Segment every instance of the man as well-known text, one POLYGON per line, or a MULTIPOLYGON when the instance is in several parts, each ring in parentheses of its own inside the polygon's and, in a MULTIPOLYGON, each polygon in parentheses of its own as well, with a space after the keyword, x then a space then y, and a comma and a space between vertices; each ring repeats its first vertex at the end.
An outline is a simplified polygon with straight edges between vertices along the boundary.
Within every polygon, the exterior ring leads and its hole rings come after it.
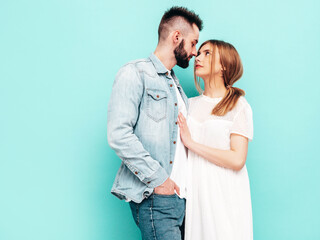
POLYGON ((149 58, 134 61, 126 64, 119 71, 115 79, 108 108, 108 141, 110 145, 121 159, 122 163, 118 172, 111 192, 119 198, 129 202, 136 223, 141 231, 142 239, 163 239, 170 240, 181 239, 181 233, 180 228, 183 221, 185 212, 186 180, 186 153, 183 144, 181 143, 177 121, 179 111, 186 115, 188 101, 172 69, 176 65, 184 68, 188 67, 190 59, 197 54, 196 47, 199 36, 199 32, 202 28, 202 20, 194 13, 183 7, 173 7, 164 13, 159 26, 158 33, 159 37, 156 49, 149 58))

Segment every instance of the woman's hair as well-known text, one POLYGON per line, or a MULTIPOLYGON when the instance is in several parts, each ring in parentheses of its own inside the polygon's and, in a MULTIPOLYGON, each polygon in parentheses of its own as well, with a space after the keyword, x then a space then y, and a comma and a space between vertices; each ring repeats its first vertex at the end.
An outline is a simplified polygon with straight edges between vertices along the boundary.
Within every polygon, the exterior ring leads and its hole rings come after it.
MULTIPOLYGON (((243 68, 240 57, 237 51, 234 46, 230 44, 223 41, 217 40, 207 40, 200 46, 199 51, 205 44, 210 43, 212 50, 213 54, 211 58, 211 77, 215 66, 215 61, 214 54, 217 48, 220 56, 220 61, 222 68, 222 74, 224 81, 225 86, 227 90, 225 95, 220 102, 216 105, 212 111, 212 115, 223 116, 234 108, 240 96, 244 96, 245 92, 241 89, 232 86, 236 81, 240 79, 243 73, 243 68)), ((194 78, 196 87, 200 94, 204 93, 200 86, 200 78, 194 74, 194 78)))

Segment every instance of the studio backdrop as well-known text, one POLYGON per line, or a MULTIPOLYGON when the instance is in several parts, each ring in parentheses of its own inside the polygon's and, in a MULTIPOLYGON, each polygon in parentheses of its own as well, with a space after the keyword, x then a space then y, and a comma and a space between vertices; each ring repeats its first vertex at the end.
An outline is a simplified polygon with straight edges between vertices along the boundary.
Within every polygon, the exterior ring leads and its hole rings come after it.
MULTIPOLYGON (((140 234, 132 218, 128 204, 109 194, 112 184, 121 161, 107 144, 107 107, 114 78, 119 68, 130 60, 148 57, 157 45, 157 30, 162 14, 173 5, 184 6, 195 11, 203 19, 204 27, 200 35, 200 43, 208 39, 219 39, 232 43, 238 50, 244 64, 244 75, 236 85, 246 91, 246 98, 252 107, 254 124, 254 139, 249 145, 247 164, 251 188, 253 214, 254 240, 313 240, 320 239, 320 187, 319 127, 320 75, 320 22, 319 18, 320 2, 316 0, 272 0, 266 1, 238 0, 195 0, 139 0, 135 1, 79 0, 64 1, 60 0, 22 0, 18 1, 2 0, 0 4, 0 207, 0 240, 140 240, 140 234)), ((189 98, 197 95, 193 80, 193 59, 189 68, 185 70, 175 67, 175 72, 189 98)))

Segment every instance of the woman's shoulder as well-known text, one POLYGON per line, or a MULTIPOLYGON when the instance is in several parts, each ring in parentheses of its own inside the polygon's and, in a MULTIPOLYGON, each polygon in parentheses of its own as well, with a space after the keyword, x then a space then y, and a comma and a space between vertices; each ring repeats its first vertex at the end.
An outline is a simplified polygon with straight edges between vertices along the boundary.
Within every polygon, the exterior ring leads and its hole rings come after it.
POLYGON ((201 97, 201 95, 199 95, 194 97, 188 98, 190 102, 191 101, 195 101, 201 97))
POLYGON ((188 98, 189 105, 191 105, 198 101, 201 97, 201 94, 200 96, 196 96, 194 97, 188 98))
POLYGON ((196 109, 197 104, 198 106, 197 102, 200 100, 201 96, 200 94, 200 96, 196 96, 194 97, 188 98, 188 103, 189 107, 188 111, 192 112, 195 107, 196 109))
POLYGON ((241 96, 238 100, 236 104, 230 112, 228 113, 232 119, 236 119, 235 118, 240 115, 238 114, 245 113, 247 116, 247 114, 252 115, 252 110, 250 105, 246 99, 245 97, 241 96), (232 116, 234 117, 231 117, 232 116))
POLYGON ((250 105, 244 96, 241 96, 238 101, 236 105, 237 105, 237 107, 239 110, 244 109, 244 108, 250 110, 251 112, 251 107, 250 105))

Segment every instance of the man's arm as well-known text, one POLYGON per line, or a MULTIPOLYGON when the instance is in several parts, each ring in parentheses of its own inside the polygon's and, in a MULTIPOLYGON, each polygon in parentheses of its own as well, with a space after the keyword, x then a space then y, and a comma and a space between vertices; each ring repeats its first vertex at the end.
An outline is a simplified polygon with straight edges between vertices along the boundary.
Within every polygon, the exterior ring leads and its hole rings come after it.
POLYGON ((144 148, 142 144, 134 133, 133 130, 139 115, 139 106, 144 92, 143 82, 139 75, 138 71, 133 64, 127 64, 119 70, 114 83, 108 107, 108 114, 107 129, 108 141, 111 148, 115 150, 116 154, 120 157, 123 162, 138 178, 150 188, 154 188, 164 183, 168 179, 168 175, 164 168, 154 159, 150 155, 144 148))

